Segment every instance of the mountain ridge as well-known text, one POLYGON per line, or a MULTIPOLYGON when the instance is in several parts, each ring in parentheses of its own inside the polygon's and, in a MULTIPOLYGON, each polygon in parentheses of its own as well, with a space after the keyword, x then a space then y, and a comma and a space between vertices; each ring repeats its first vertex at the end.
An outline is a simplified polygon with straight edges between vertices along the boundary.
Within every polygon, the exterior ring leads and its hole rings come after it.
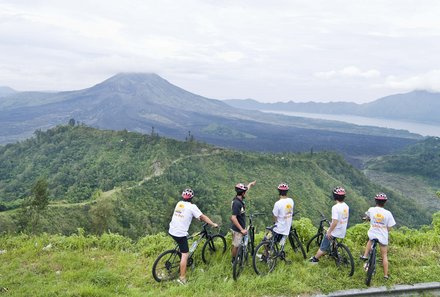
POLYGON ((385 118, 399 120, 408 120, 423 123, 440 123, 440 119, 432 112, 440 107, 440 93, 431 92, 422 90, 416 90, 411 92, 386 96, 370 102, 360 104, 352 102, 315 102, 311 101, 302 103, 291 101, 286 102, 266 103, 259 102, 253 99, 230 99, 224 101, 234 107, 249 108, 251 105, 253 110, 268 110, 313 113, 345 115, 352 115, 377 118, 385 118))

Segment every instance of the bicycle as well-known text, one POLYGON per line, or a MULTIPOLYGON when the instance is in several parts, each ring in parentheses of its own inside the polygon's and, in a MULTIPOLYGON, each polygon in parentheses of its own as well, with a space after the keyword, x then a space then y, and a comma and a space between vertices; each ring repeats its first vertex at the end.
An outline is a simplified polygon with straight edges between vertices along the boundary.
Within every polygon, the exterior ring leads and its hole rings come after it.
POLYGON ((286 259, 286 255, 284 250, 285 246, 285 242, 287 238, 288 238, 292 248, 294 252, 300 251, 304 259, 307 257, 304 249, 299 239, 298 234, 295 228, 291 227, 289 235, 282 235, 281 239, 278 244, 275 239, 274 229, 277 225, 273 225, 273 226, 265 228, 269 231, 260 244, 256 248, 255 254, 253 256, 253 267, 256 274, 261 275, 265 275, 273 271, 276 265, 278 259, 286 261, 287 263, 291 262, 286 259))
POLYGON ((365 284, 368 286, 370 286, 373 274, 375 274, 376 268, 376 252, 378 241, 378 239, 373 239, 371 249, 370 248, 368 259, 364 266, 364 268, 367 273, 365 284))
MULTIPOLYGON (((328 255, 334 259, 337 267, 342 270, 342 269, 347 270, 350 277, 354 274, 354 260, 351 253, 349 249, 346 245, 342 243, 342 239, 336 238, 331 239, 330 248, 328 255)), ((330 225, 330 223, 327 218, 320 212, 321 218, 317 233, 307 242, 307 252, 309 252, 310 248, 315 247, 319 248, 323 239, 326 234, 324 226, 324 222, 330 225)))
POLYGON ((324 224, 326 223, 329 227, 330 223, 323 214, 319 211, 321 218, 317 232, 307 243, 306 246, 307 253, 309 253, 310 249, 315 250, 320 247, 322 241, 325 235, 324 224))
MULTIPOLYGON (((206 240, 202 249, 202 261, 206 264, 211 263, 213 259, 225 253, 226 249, 226 241, 223 235, 219 234, 212 234, 207 228, 208 224, 204 223, 200 232, 192 236, 189 236, 188 239, 192 239, 198 237, 192 244, 189 251, 189 255, 187 265, 188 267, 193 266, 194 262, 193 254, 202 240, 206 240)), ((159 255, 155 261, 152 268, 152 272, 154 279, 158 282, 174 279, 178 277, 180 269, 180 265, 181 253, 177 244, 176 244, 175 248, 166 251, 159 255)))
POLYGON ((254 213, 249 215, 249 219, 248 232, 247 234, 243 236, 234 261, 233 264, 233 279, 236 280, 238 279, 240 275, 248 261, 249 249, 252 257, 255 251, 254 242, 255 244, 255 227, 253 224, 253 218, 260 215, 263 215, 263 213, 254 213))

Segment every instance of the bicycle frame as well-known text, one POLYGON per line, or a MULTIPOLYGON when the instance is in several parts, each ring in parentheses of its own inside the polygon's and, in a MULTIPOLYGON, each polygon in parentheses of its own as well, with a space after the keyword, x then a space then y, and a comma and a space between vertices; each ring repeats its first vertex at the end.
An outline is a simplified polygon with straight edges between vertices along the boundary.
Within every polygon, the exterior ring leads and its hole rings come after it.
POLYGON ((372 242, 371 248, 369 252, 369 256, 364 268, 365 269, 367 273, 366 282, 365 282, 367 286, 370 286, 372 278, 376 271, 376 251, 378 243, 378 239, 373 239, 372 242))

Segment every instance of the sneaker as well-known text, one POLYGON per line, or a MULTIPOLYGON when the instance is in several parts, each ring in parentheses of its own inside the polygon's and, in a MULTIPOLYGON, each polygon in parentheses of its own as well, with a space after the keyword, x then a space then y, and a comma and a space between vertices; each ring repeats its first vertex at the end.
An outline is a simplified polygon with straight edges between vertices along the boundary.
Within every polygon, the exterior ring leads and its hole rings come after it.
POLYGON ((366 263, 365 261, 365 264, 363 266, 364 270, 367 271, 368 271, 369 266, 367 261, 366 263))
POLYGON ((181 285, 187 285, 187 283, 188 283, 186 279, 183 279, 179 278, 175 281, 181 285))
POLYGON ((361 257, 360 255, 360 260, 364 261, 364 262, 368 260, 368 257, 366 257, 362 255, 361 257))
POLYGON ((310 258, 309 261, 310 263, 314 264, 318 264, 319 260, 318 259, 317 260, 314 256, 310 258))
POLYGON ((384 276, 385 281, 386 280, 389 280, 389 276, 384 276))

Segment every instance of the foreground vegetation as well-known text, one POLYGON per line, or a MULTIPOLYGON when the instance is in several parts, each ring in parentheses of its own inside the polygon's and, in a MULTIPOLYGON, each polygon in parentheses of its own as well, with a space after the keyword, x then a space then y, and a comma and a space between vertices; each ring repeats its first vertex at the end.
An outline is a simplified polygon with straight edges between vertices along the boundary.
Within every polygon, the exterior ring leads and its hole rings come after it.
MULTIPOLYGON (((100 236, 86 235, 81 228, 76 234, 68 236, 43 234, 35 236, 25 234, 0 236, 0 287, 8 290, 5 296, 195 296, 267 296, 304 295, 356 288, 364 288, 365 273, 357 259, 367 238, 366 233, 369 225, 359 224, 348 229, 348 233, 345 242, 351 249, 356 261, 355 275, 351 278, 340 275, 334 263, 329 258, 323 258, 318 266, 311 265, 298 255, 294 255, 289 246, 287 250, 288 258, 293 260, 292 264, 279 263, 274 272, 266 277, 257 277, 250 264, 237 282, 233 281, 229 252, 210 267, 203 264, 200 258, 200 249, 196 253, 196 267, 188 272, 190 283, 183 287, 174 282, 160 283, 155 282, 151 274, 152 265, 156 257, 163 251, 173 246, 172 239, 163 233, 143 237, 135 241, 117 234, 107 233, 100 236)), ((384 282, 381 266, 373 279, 373 286, 416 283, 437 281, 440 273, 440 213, 436 213, 433 218, 433 223, 418 230, 412 230, 404 227, 392 232, 389 255, 391 279, 384 282)), ((304 218, 294 221, 303 242, 311 237, 316 230, 309 219, 304 218)), ((228 235, 228 246, 230 246, 230 236, 228 235)), ((258 240, 263 236, 260 232, 258 240)))

